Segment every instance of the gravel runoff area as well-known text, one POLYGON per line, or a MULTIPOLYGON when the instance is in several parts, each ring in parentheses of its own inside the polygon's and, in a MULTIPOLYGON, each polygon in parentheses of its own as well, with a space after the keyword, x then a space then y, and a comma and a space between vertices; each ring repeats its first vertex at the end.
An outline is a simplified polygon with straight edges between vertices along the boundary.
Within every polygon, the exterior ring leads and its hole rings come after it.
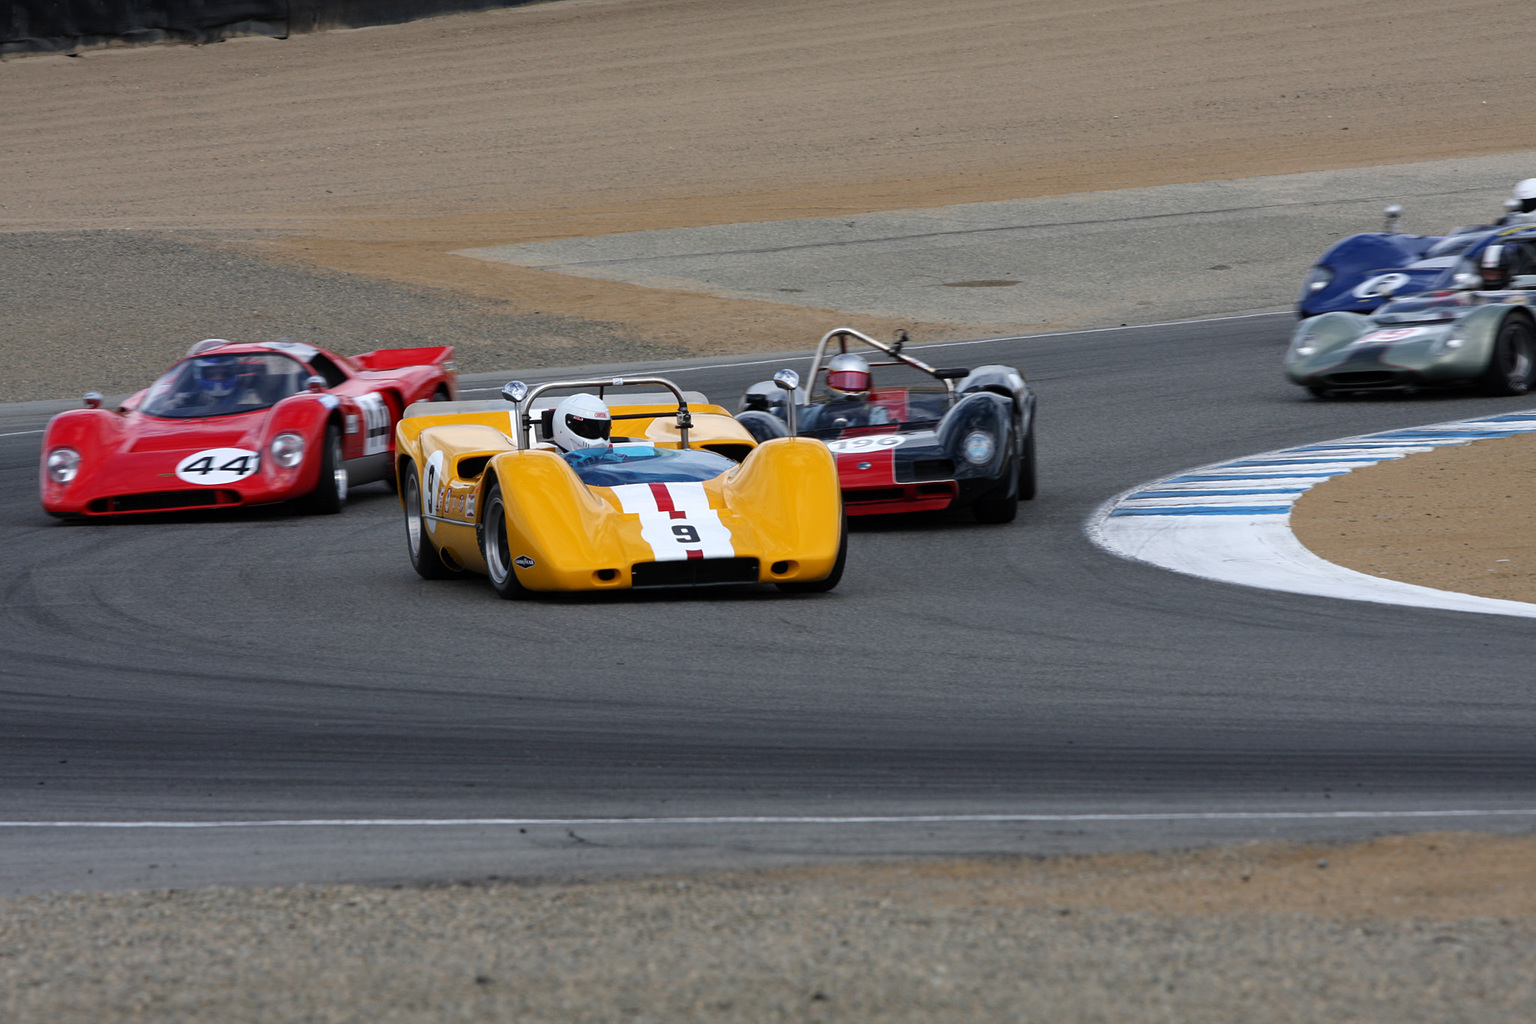
MULTIPOLYGON (((0 400, 133 387, 200 336, 296 334, 352 348, 476 338, 476 369, 796 348, 828 315, 464 265, 453 249, 579 235, 856 212, 1507 152, 1527 94, 1520 33, 1490 30, 1508 11, 1483 1, 1369 0, 1351 5, 1203 0, 1022 5, 1005 0, 788 2, 767 25, 753 6, 711 0, 574 0, 314 37, 19 58, 0 67, 6 98, 0 196, 0 400)), ((314 888, 58 895, 0 900, 0 1019, 7 1022, 584 1020, 1523 1021, 1531 1019, 1536 844, 1527 839, 1425 835, 1328 850, 1275 846, 1126 857, 831 868, 682 878, 406 889, 314 888)))
POLYGON ((98 1022, 711 1021, 1291 1022, 1296 1021, 1525 1022, 1536 1002, 1536 896, 1528 841, 1506 838, 1427 835, 1339 848, 1256 845, 1201 853, 813 868, 752 873, 534 885, 482 884, 425 889, 299 888, 42 896, 0 902, 0 1020, 55 1023, 98 1022), (1423 864, 1439 869, 1426 885, 1423 864))
POLYGON ((74 232, 0 233, 0 274, 6 306, 0 337, 0 402, 74 397, 88 390, 124 395, 144 386, 200 337, 264 340, 285 336, 318 342, 345 354, 376 348, 456 344, 462 370, 514 368, 679 358, 694 354, 683 346, 646 340, 622 324, 536 312, 514 312, 438 289, 392 283, 331 270, 273 263, 207 234, 86 230, 74 232))

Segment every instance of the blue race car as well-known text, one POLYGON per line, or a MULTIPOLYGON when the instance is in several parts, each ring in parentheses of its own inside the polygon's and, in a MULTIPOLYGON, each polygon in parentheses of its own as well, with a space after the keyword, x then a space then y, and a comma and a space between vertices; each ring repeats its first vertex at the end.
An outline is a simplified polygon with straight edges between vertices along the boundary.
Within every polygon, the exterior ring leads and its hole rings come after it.
POLYGON ((1386 208, 1387 222, 1384 231, 1350 235, 1331 246, 1310 270, 1301 287, 1296 304, 1302 318, 1338 311, 1368 314, 1395 296, 1435 290, 1474 287, 1478 284, 1478 259, 1482 250, 1508 232, 1524 229, 1528 224, 1458 226, 1445 235, 1411 235, 1393 230, 1401 208, 1393 206, 1386 208))

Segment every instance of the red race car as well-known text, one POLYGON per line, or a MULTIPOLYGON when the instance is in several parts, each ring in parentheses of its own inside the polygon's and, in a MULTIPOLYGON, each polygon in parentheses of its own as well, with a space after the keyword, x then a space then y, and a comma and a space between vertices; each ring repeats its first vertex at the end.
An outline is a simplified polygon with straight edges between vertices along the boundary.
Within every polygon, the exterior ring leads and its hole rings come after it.
POLYGON ((453 399, 457 390, 452 346, 371 351, 350 358, 286 339, 256 345, 209 339, 199 343, 148 388, 130 397, 114 411, 102 408, 99 394, 86 395, 86 407, 54 416, 44 434, 40 480, 42 505, 54 517, 77 518, 258 504, 297 499, 308 512, 338 513, 352 485, 393 478, 394 425, 412 402, 453 399))

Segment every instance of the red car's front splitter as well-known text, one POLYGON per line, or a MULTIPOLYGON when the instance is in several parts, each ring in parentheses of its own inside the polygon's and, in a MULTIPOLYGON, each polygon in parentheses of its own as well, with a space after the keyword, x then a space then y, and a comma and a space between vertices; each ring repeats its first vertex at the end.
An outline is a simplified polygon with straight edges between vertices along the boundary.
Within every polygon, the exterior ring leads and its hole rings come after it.
POLYGON ((190 510, 246 504, 240 493, 234 490, 218 488, 200 488, 193 490, 181 490, 139 493, 96 498, 87 503, 85 510, 86 515, 109 515, 190 510))
POLYGON ((843 491, 844 507, 848 516, 891 514, 942 510, 949 507, 957 497, 957 486, 952 482, 895 485, 875 488, 847 489, 843 491))

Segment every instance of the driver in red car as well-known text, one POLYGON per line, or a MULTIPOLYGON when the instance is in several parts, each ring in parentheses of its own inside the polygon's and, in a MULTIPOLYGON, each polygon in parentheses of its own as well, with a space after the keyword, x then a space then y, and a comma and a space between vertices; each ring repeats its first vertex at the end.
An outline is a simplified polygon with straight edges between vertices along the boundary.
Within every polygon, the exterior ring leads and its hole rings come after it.
POLYGON ((872 385, 872 376, 868 362, 860 355, 853 353, 842 353, 829 360, 826 371, 826 385, 831 399, 819 414, 818 421, 823 426, 864 426, 888 424, 892 422, 889 412, 882 406, 869 402, 872 385))
POLYGON ((184 386, 177 387, 171 403, 178 407, 213 407, 235 411, 244 406, 263 407, 271 404, 262 398, 258 386, 265 369, 261 362, 229 356, 213 356, 191 360, 190 378, 184 386))

